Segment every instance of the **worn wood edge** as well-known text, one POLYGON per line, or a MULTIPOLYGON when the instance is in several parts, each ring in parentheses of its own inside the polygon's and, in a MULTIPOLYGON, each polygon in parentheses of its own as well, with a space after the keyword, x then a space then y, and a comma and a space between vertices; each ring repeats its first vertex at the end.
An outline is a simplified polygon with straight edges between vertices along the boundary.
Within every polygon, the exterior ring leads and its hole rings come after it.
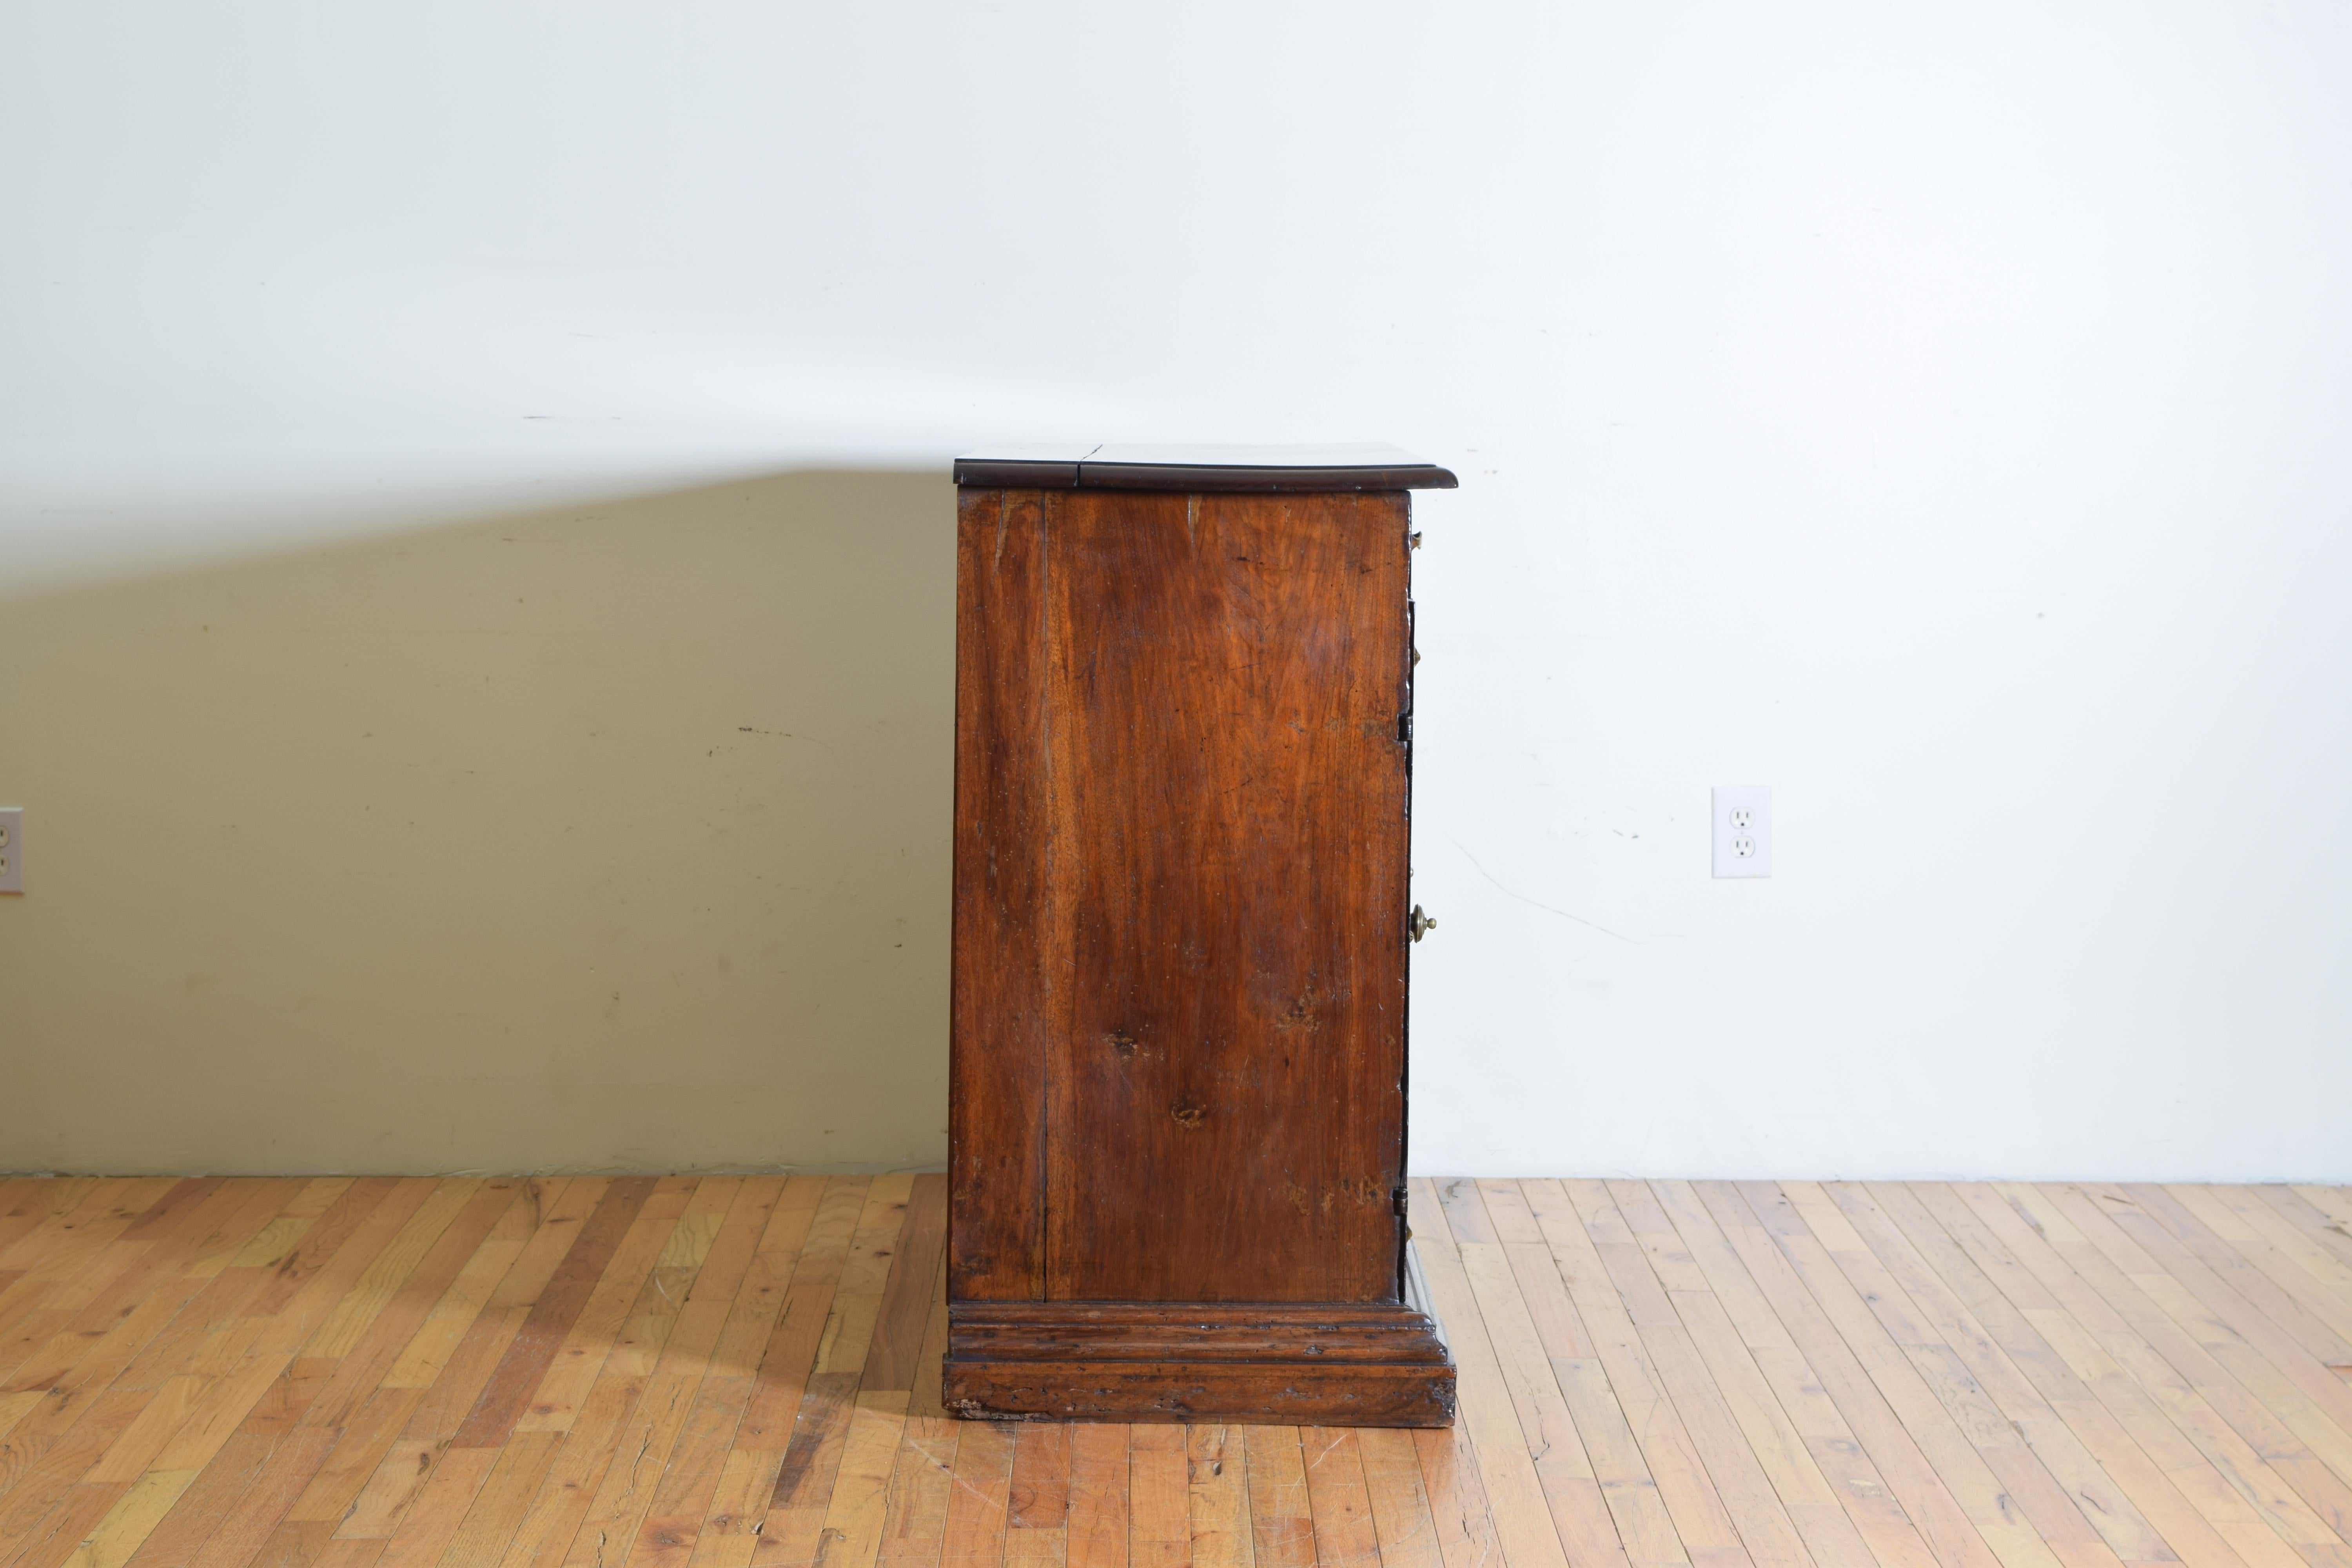
POLYGON ((1455 1413, 1455 1379, 1451 1363, 1397 1364, 1350 1363, 1323 1363, 1290 1360, 1212 1363, 1197 1362, 969 1360, 950 1354, 944 1367, 942 1404, 950 1413, 967 1419, 1156 1422, 1242 1422, 1260 1425, 1433 1427, 1451 1426, 1455 1413))
POLYGON ((1359 467, 1277 468, 1240 466, 1161 465, 979 459, 959 459, 954 466, 954 482, 962 487, 1042 489, 1115 489, 1190 493, 1270 493, 1378 491, 1458 488, 1458 478, 1449 470, 1433 464, 1359 467))
POLYGON ((1424 1316, 1449 1364, 1452 1361, 1451 1341, 1434 1304, 1434 1300, 1423 1267, 1417 1246, 1408 1234, 1405 1248, 1406 1262, 1404 1290, 1406 1306, 1424 1316))
POLYGON ((993 1300, 950 1304, 949 1359, 956 1361, 1220 1362, 1278 1364, 1448 1364, 1445 1348, 1427 1313, 1401 1303, 1232 1304, 1012 1302, 993 1300))
POLYGON ((963 1417, 1154 1421, 1230 1420, 1285 1425, 1445 1427, 1454 1420, 1454 1365, 1434 1320, 1414 1305, 1398 1303, 1140 1303, 986 1301, 950 1303, 949 1349, 942 1363, 942 1405, 963 1417))
POLYGON ((1421 1305, 1389 1301, 1347 1302, 1239 1302, 1020 1300, 997 1298, 950 1300, 951 1321, 960 1326, 1054 1325, 1076 1328, 1132 1326, 1155 1331, 1215 1332, 1246 1328, 1286 1331, 1356 1329, 1425 1328, 1428 1313, 1421 1305))

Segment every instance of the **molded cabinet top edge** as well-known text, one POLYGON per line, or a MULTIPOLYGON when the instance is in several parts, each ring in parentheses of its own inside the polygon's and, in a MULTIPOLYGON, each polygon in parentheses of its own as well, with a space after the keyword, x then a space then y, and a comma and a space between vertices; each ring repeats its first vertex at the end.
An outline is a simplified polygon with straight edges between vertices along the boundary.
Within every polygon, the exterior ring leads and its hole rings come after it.
POLYGON ((1454 474, 1392 446, 1376 443, 1278 446, 1111 444, 1010 445, 971 452, 955 459, 954 479, 959 485, 1026 489, 1099 489, 1168 491, 1340 491, 1456 488, 1454 474))

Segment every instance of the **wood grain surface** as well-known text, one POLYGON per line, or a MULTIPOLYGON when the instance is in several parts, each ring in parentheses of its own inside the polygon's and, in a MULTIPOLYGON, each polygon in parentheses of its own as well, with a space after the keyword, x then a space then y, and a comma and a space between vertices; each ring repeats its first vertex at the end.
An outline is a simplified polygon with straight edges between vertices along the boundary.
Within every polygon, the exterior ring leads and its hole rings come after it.
POLYGON ((1046 1063, 1051 1040, 1066 1030, 1070 996, 1066 922, 1051 917, 1057 904, 1044 848, 1052 834, 1049 775, 1042 762, 1049 743, 1046 614, 1048 495, 966 489, 959 492, 958 658, 950 1122, 950 1296, 954 1299, 1043 1299, 1045 1280, 1046 1063))
POLYGON ((950 1420, 941 1405, 943 1181, 896 1177, 0 1179, 0 1568, 750 1567, 898 1568, 1356 1563, 1422 1568, 1620 1563, 1664 1568, 2340 1568, 2352 1555, 2352 1194, 2326 1187, 1545 1181, 1414 1183, 1412 1224, 1461 1370, 1462 1420, 1418 1432, 1279 1423, 1024 1424, 950 1420), (471 1424, 529 1364, 540 1367, 513 1423, 471 1424), (881 1325, 908 1322, 930 1305, 909 1381, 881 1325), (516 1351, 534 1317, 559 1349, 516 1351))
POLYGON ((961 493, 951 1300, 1370 1302, 1401 1300, 1409 681, 1407 503, 1402 494, 1260 495, 966 490, 961 493))
POLYGON ((1017 1416, 1072 1420, 1230 1421, 1419 1427, 1448 1425, 1454 1415, 1454 1368, 1431 1321, 1416 1304, 1049 1303, 996 1301, 951 1304, 941 1398, 950 1408, 975 1417, 1017 1416))

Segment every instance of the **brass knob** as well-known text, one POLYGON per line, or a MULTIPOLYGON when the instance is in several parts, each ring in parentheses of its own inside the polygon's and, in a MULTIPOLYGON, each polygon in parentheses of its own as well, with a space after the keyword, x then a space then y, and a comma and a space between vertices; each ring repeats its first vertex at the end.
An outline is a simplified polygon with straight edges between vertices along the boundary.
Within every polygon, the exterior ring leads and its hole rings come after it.
POLYGON ((1417 904, 1412 907, 1408 923, 1412 941, 1418 943, 1428 931, 1436 930, 1437 921, 1425 913, 1422 907, 1417 904))

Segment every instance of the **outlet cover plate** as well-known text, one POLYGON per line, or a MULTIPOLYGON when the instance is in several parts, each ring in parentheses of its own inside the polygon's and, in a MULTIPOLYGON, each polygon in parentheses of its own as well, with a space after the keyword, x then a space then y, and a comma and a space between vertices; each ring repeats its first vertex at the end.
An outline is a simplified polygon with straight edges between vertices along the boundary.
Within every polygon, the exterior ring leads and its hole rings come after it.
POLYGON ((1711 827, 1713 876, 1717 879, 1769 878, 1772 873, 1772 824, 1771 794, 1769 786, 1716 786, 1712 793, 1711 827))
POLYGON ((21 807, 0 807, 0 893, 23 893, 23 812, 21 807))

